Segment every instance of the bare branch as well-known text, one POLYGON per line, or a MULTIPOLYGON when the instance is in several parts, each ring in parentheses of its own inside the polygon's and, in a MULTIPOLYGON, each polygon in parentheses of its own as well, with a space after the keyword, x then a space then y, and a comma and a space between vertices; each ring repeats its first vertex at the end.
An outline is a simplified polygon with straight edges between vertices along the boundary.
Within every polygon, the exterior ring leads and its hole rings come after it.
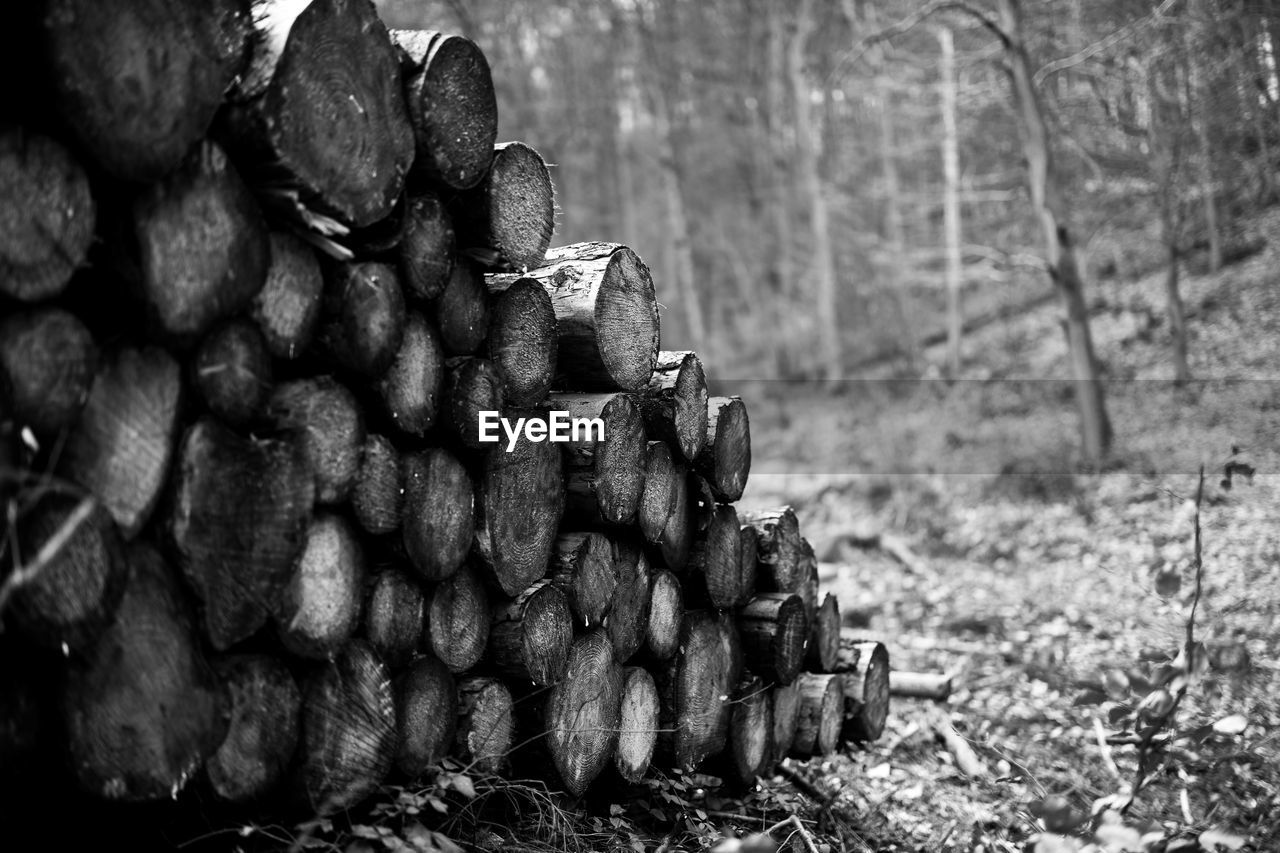
POLYGON ((1036 71, 1032 80, 1038 88, 1046 79, 1054 74, 1073 68, 1106 51, 1136 34, 1148 23, 1156 20, 1169 10, 1178 0, 1163 0, 1163 2, 1148 14, 1125 25, 1096 42, 1085 47, 1073 55, 1049 62, 1036 71))
POLYGON ((0 615, 4 612, 12 596, 22 587, 34 581, 40 574, 59 554, 94 511, 97 502, 92 496, 86 496, 81 501, 58 529, 40 548, 30 563, 15 567, 0 586, 0 615))
POLYGON ((866 53, 880 43, 907 33, 934 15, 946 11, 958 12, 973 19, 997 36, 1003 45, 1008 45, 1008 36, 993 17, 984 10, 963 0, 931 0, 903 19, 868 35, 859 41, 853 50, 844 56, 828 76, 829 80, 834 79, 848 67, 861 60, 866 53))

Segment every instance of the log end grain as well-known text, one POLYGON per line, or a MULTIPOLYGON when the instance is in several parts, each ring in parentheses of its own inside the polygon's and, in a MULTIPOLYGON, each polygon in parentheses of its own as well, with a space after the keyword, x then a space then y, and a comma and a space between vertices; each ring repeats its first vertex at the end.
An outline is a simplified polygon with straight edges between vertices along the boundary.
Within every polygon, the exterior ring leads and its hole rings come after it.
POLYGON ((407 293, 420 300, 437 299, 444 291, 454 270, 455 232, 446 208, 439 196, 432 193, 415 195, 407 204, 404 232, 397 251, 399 268, 407 293))
POLYGON ((732 502, 740 499, 746 485, 751 465, 751 449, 749 421, 745 405, 736 397, 720 397, 709 399, 708 439, 705 447, 697 459, 697 468, 708 482, 717 500, 732 502))
POLYGON ((411 563, 421 579, 434 582, 448 578, 459 569, 472 545, 475 519, 476 491, 470 476, 456 457, 441 448, 433 448, 403 457, 405 491, 402 520, 402 539, 411 563))
POLYGON ((376 536, 391 533, 400 528, 404 495, 404 483, 399 452, 386 437, 371 433, 366 439, 361 451, 360 464, 351 498, 352 512, 363 531, 376 536))
POLYGON ((620 776, 627 782, 639 783, 648 771, 655 750, 659 720, 659 699, 653 677, 645 670, 639 667, 625 667, 624 672, 618 738, 614 758, 614 765, 620 776))
POLYGON ((388 568, 379 573, 373 582, 365 609, 365 631, 367 639, 386 664, 394 669, 410 661, 422 646, 426 613, 426 596, 417 582, 406 573, 396 568, 388 568))
POLYGON ((418 779, 446 758, 453 746, 459 713, 457 688, 453 676, 442 662, 429 654, 416 659, 395 681, 396 702, 399 737, 396 758, 396 768, 410 780, 418 779))
POLYGON ((580 797, 613 757, 618 735, 623 689, 622 668, 616 663, 611 642, 602 632, 595 631, 584 635, 575 641, 570 651, 565 678, 552 689, 547 709, 547 745, 556 768, 569 793, 580 797))
POLYGON ((492 303, 489 320, 488 343, 489 356, 502 373, 506 400, 510 405, 519 406, 533 405, 541 401, 550 389, 555 374, 557 359, 557 322, 550 296, 536 280, 523 278, 497 293, 492 303))
POLYGON ((266 796, 283 780, 297 744, 302 696, 294 678, 282 661, 263 655, 236 655, 216 662, 215 667, 225 687, 231 703, 231 715, 226 738, 206 763, 205 770, 212 790, 221 799, 233 802, 252 802, 266 796))
POLYGON ((408 315, 401 341, 388 370, 377 385, 387 415, 402 434, 420 438, 435 424, 441 403, 441 389, 444 372, 444 357, 438 333, 421 313, 414 311, 408 315))
POLYGON ((666 660, 675 655, 678 650, 681 624, 683 620, 685 607, 683 593, 680 582, 672 572, 665 570, 655 572, 652 579, 649 618, 646 630, 646 644, 650 656, 657 660, 666 660))
POLYGON ((469 567, 465 567, 438 583, 431 592, 427 620, 429 642, 433 652, 452 672, 461 673, 475 666, 482 658, 488 643, 490 628, 490 610, 488 596, 477 574, 469 567))
POLYGON ((363 416, 354 395, 344 386, 329 376, 317 376, 276 385, 267 407, 267 416, 279 430, 296 438, 304 452, 315 478, 315 498, 321 504, 337 504, 347 499, 354 485, 359 471, 361 449, 366 436, 363 416))
POLYGON ((256 418, 263 409, 270 394, 273 374, 270 354, 266 342, 257 325, 247 319, 235 319, 214 330, 204 338, 197 351, 193 365, 194 383, 209 410, 224 422, 232 426, 244 426, 256 418))
POLYGON ((389 368, 400 352, 405 333, 406 317, 404 298, 398 274, 392 266, 375 261, 340 264, 334 267, 326 283, 323 300, 323 317, 318 338, 319 347, 337 368, 364 378, 378 378, 389 368))
POLYGON ((511 693, 505 685, 497 679, 475 676, 469 676, 458 681, 459 713, 455 742, 455 754, 464 764, 483 774, 500 773, 507 766, 514 737, 514 703, 511 693))
POLYGON ((271 260, 265 283, 254 299, 251 308, 251 316, 259 325, 271 354, 276 358, 291 360, 301 355, 310 345, 319 321, 324 281, 319 263, 309 245, 294 235, 284 232, 271 232, 270 237, 271 260))
POLYGON ((53 436, 72 425, 87 399, 99 363, 99 352, 89 330, 75 315, 56 307, 40 307, 14 313, 0 320, 0 372, 8 389, 12 415, 20 425, 29 427, 39 436, 53 436))
POLYGON ((314 659, 328 659, 335 656, 353 634, 361 616, 365 563, 363 549, 350 523, 344 517, 333 514, 320 514, 312 520, 289 582, 282 592, 276 614, 278 631, 285 647, 297 656, 314 659))

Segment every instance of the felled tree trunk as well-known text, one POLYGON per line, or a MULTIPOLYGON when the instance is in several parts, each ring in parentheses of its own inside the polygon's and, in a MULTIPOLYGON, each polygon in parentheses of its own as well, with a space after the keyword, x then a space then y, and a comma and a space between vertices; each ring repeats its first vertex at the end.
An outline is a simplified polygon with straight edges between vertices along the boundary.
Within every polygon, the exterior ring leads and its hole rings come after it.
POLYGON ((467 189, 476 185, 484 176, 492 161, 497 130, 497 101, 489 66, 485 56, 473 42, 461 36, 432 31, 391 30, 391 35, 399 50, 405 97, 417 145, 412 174, 415 179, 441 184, 454 189, 467 189))
POLYGON ((490 624, 489 601, 483 585, 473 570, 467 565, 460 570, 439 582, 431 593, 427 620, 428 634, 432 651, 454 673, 465 672, 482 659, 489 638, 490 624))
POLYGON ((617 581, 611 611, 607 620, 607 633, 613 644, 615 659, 620 663, 626 663, 639 651, 645 640, 649 622, 651 583, 651 570, 642 550, 635 543, 619 542, 616 546, 615 568, 617 581))
POLYGON ((408 663, 422 647, 426 610, 426 596, 417 582, 401 569, 390 567, 382 570, 374 580, 365 609, 365 634, 369 642, 389 667, 396 668, 408 663))
MULTIPOLYGON (((452 269, 435 303, 435 314, 443 349, 449 357, 478 354, 490 332, 491 315, 498 329, 504 323, 509 325, 518 322, 518 308, 508 307, 501 317, 491 305, 492 300, 480 269, 468 258, 459 255, 454 261, 452 269)), ((547 329, 541 337, 543 349, 533 349, 533 353, 543 359, 553 357, 554 333, 547 329)), ((539 308, 539 316, 554 317, 548 303, 539 308)), ((508 335, 508 346, 515 346, 515 336, 508 335)), ((549 384, 551 368, 547 368, 549 384)), ((517 364, 513 355, 510 363, 517 364)))
POLYGON ((872 641, 862 641, 849 644, 842 644, 836 670, 840 677, 844 702, 842 735, 848 740, 864 742, 877 740, 883 732, 890 704, 890 663, 887 649, 883 644, 872 641))
POLYGON ((732 625, 705 611, 688 611, 685 615, 680 634, 679 653, 663 673, 659 685, 661 712, 659 745, 663 746, 673 769, 693 771, 709 756, 719 753, 726 745, 731 709, 729 698, 741 672, 742 656, 737 633, 732 625))
POLYGON ((794 681, 787 685, 776 685, 771 691, 772 725, 772 751, 768 764, 771 768, 779 765, 789 754, 798 726, 800 707, 800 686, 798 681, 794 681))
POLYGON ((543 579, 511 600, 497 603, 493 606, 488 641, 488 656, 495 669, 504 676, 543 687, 553 685, 563 676, 573 638, 573 622, 566 596, 549 580, 543 579))
POLYGON ((406 295, 422 300, 436 299, 443 293, 454 269, 455 234, 446 207, 438 195, 429 192, 413 196, 407 203, 403 235, 397 249, 397 255, 401 277, 406 289, 406 295))
POLYGON ((256 179, 289 201, 286 210, 299 203, 350 226, 365 227, 388 215, 401 192, 414 156, 414 138, 401 88, 396 51, 372 4, 362 0, 317 0, 303 5, 282 0, 261 0, 255 5, 253 51, 249 68, 233 92, 226 109, 225 138, 239 158, 252 165, 256 179))
MULTIPOLYGON (((365 379, 379 379, 396 360, 402 364, 408 359, 416 363, 422 358, 418 352, 401 350, 406 334, 406 311, 403 292, 398 274, 392 266, 377 261, 363 261, 339 264, 331 268, 327 277, 322 303, 322 317, 317 339, 317 348, 323 357, 340 372, 365 379)), ((418 371, 410 370, 411 377, 416 379, 418 371)), ((437 353, 435 363, 443 360, 437 353)))
POLYGON ((741 636, 745 660, 749 668, 776 683, 787 684, 795 679, 803 662, 808 625, 803 610, 803 604, 797 595, 784 593, 760 593, 738 611, 738 629, 741 636))
POLYGON ((408 779, 415 780, 442 761, 453 747, 459 714, 458 694, 454 679, 446 666, 431 654, 417 658, 396 680, 394 684, 399 737, 396 755, 396 767, 408 779))
POLYGON ((952 691, 952 679, 948 674, 889 670, 889 692, 891 696, 927 699, 943 703, 949 698, 952 691))
POLYGON ((192 370, 195 386, 210 412, 223 422, 234 427, 244 427, 260 415, 271 392, 273 377, 271 358, 264 338, 255 323, 246 319, 235 319, 211 331, 202 341, 196 353, 192 370))
POLYGON ((571 441, 564 445, 566 452, 566 511, 581 517, 598 518, 609 524, 628 524, 635 520, 644 485, 644 466, 647 444, 639 411, 627 396, 616 394, 552 394, 549 402, 553 411, 565 411, 571 419, 599 419, 603 424, 603 439, 598 430, 586 429, 576 435, 570 432, 571 441))
POLYGON ((618 580, 615 569, 614 547, 607 537, 600 532, 563 532, 554 543, 549 579, 563 592, 569 603, 574 617, 588 628, 601 625, 613 607, 615 590, 618 580))
POLYGON ((731 505, 719 504, 710 511, 708 525, 694 539, 687 566, 686 594, 690 595, 695 606, 705 603, 716 609, 727 609, 742 606, 752 597, 755 589, 755 578, 744 574, 742 570, 740 526, 737 513, 731 505))
POLYGON ((314 659, 332 659, 354 633, 360 616, 366 567, 363 549, 350 522, 340 515, 325 513, 316 516, 307 529, 305 541, 293 569, 293 574, 280 596, 276 617, 278 632, 286 649, 298 656, 314 659))
POLYGON ((772 591, 796 592, 800 586, 802 547, 798 520, 793 508, 786 507, 743 514, 744 521, 756 530, 758 537, 758 586, 761 590, 772 591))
POLYGON ((0 382, 6 382, 13 416, 17 423, 30 428, 38 437, 54 437, 73 425, 87 398, 99 364, 99 351, 89 331, 73 314, 58 308, 41 307, 11 314, 0 321, 0 382))
POLYGON ((438 581, 448 578, 462 565, 472 544, 476 501, 475 486, 462 464, 447 451, 437 447, 404 457, 405 494, 402 521, 402 535, 405 549, 420 578, 427 581, 438 581))
POLYGON ((278 359, 291 360, 303 354, 309 347, 319 320, 323 285, 323 278, 318 260, 308 244, 288 232, 271 232, 270 237, 270 264, 264 284, 252 302, 250 314, 262 331, 270 353, 278 359))
MULTIPOLYGON (((578 243, 549 251, 543 264, 524 274, 538 281, 549 293, 557 320, 559 387, 590 391, 640 391, 648 386, 658 356, 659 326, 656 297, 649 270, 632 250, 614 243, 578 243)), ((492 288, 500 280, 514 280, 516 276, 488 276, 492 288)))
POLYGON ((436 421, 441 402, 440 397, 444 371, 444 354, 436 331, 420 312, 409 313, 398 350, 388 369, 377 384, 386 414, 403 434, 417 438, 423 437, 436 421))
POLYGON ((348 498, 358 476, 362 446, 366 436, 363 414, 355 398, 347 388, 328 375, 290 381, 277 386, 267 406, 267 417, 278 430, 296 438, 313 473, 315 484, 315 500, 322 504, 340 504, 348 498))
POLYGON ((642 781, 650 766, 656 743, 659 720, 659 702, 655 683, 648 671, 639 667, 624 667, 621 708, 618 738, 614 756, 614 766, 620 776, 627 782, 636 783, 642 781))
POLYGON ((554 230, 554 192, 546 164, 535 150, 520 141, 496 144, 489 171, 473 189, 458 194, 450 209, 454 218, 459 248, 491 268, 518 271, 530 270, 542 264, 554 230))
POLYGON ((812 623, 807 647, 806 660, 812 670, 824 672, 832 672, 837 664, 840 646, 840 633, 841 621, 838 601, 833 594, 826 594, 816 612, 816 616, 812 623))
POLYGON ((655 660, 664 661, 672 657, 678 651, 680 627, 683 621, 685 606, 681 584, 674 574, 666 570, 658 570, 653 575, 651 585, 649 618, 646 633, 646 644, 649 655, 655 660))
POLYGON ((706 445, 695 460, 695 468, 708 482, 717 500, 731 502, 738 500, 744 491, 751 466, 751 447, 749 423, 745 406, 738 397, 715 397, 708 401, 708 429, 706 445))
POLYGON ((532 406, 542 401, 551 387, 556 368, 556 319, 550 298, 545 290, 532 279, 521 278, 502 289, 489 288, 493 298, 490 310, 487 348, 489 356, 504 377, 504 395, 508 404, 515 406, 532 406))
POLYGON ((677 500, 676 489, 677 479, 684 476, 683 472, 674 464, 670 448, 664 441, 649 441, 646 453, 643 486, 637 512, 637 522, 646 542, 657 545, 661 540, 664 528, 677 500))
POLYGON ((774 754, 773 737, 773 711, 770 691, 759 677, 747 676, 740 680, 734 690, 727 748, 721 757, 720 764, 725 778, 735 787, 744 788, 754 785, 758 777, 765 776, 771 771, 770 760, 774 754))
POLYGON ((636 397, 649 438, 659 439, 678 449, 686 460, 694 461, 704 448, 708 437, 708 392, 702 364, 695 353, 663 351, 658 353, 653 373, 646 386, 636 397))
POLYGON ((513 741, 514 725, 514 708, 510 691, 497 679, 478 676, 470 676, 458 681, 458 704, 459 712, 455 740, 455 754, 465 766, 472 767, 480 773, 499 774, 506 765, 513 741))
POLYGON ((302 701, 301 693, 292 675, 281 661, 265 655, 236 655, 217 661, 215 667, 230 698, 231 712, 227 736, 204 766, 210 786, 219 798, 233 802, 252 802, 268 795, 283 779, 298 742, 299 719, 302 701))
POLYGON ((665 566, 675 572, 683 572, 688 562, 696 529, 697 496, 695 492, 697 476, 689 472, 684 466, 677 463, 672 482, 673 495, 670 512, 663 527, 657 549, 665 566))
POLYGON ((361 451, 360 464, 355 485, 350 499, 354 517, 364 531, 375 536, 392 533, 400 529, 403 508, 404 480, 399 452, 386 437, 371 433, 366 438, 361 451))
POLYGON ((799 686, 799 710, 796 729, 791 748, 793 753, 802 757, 831 754, 837 747, 841 729, 844 703, 840 676, 803 673, 796 679, 799 686))
POLYGON ((479 438, 479 419, 482 412, 500 412, 504 407, 503 380, 493 362, 482 358, 461 357, 447 360, 442 395, 442 421, 447 432, 467 448, 482 449, 486 446, 479 438))
POLYGON ((580 796, 613 758, 617 741, 623 694, 623 668, 616 663, 611 642, 603 632, 593 630, 574 642, 570 651, 564 679, 552 688, 546 711, 547 749, 566 788, 573 796, 580 796))

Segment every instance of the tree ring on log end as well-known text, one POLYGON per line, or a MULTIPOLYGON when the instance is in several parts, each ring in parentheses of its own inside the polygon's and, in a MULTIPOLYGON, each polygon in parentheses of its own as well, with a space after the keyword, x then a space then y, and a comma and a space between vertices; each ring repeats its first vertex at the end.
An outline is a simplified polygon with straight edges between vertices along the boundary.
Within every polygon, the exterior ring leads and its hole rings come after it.
POLYGON ((594 307, 596 338, 602 362, 619 388, 635 391, 644 388, 652 374, 658 351, 659 324, 654 287, 648 268, 630 248, 619 247, 609 258, 594 307))

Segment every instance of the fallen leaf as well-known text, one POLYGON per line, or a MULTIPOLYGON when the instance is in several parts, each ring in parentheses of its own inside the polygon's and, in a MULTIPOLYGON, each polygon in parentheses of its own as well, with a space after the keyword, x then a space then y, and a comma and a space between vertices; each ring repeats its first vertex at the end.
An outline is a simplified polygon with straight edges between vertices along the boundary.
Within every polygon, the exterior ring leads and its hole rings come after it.
POLYGON ((1248 726, 1248 720, 1243 714, 1233 714, 1217 721, 1211 726, 1216 733, 1227 735, 1237 735, 1242 733, 1248 726))

